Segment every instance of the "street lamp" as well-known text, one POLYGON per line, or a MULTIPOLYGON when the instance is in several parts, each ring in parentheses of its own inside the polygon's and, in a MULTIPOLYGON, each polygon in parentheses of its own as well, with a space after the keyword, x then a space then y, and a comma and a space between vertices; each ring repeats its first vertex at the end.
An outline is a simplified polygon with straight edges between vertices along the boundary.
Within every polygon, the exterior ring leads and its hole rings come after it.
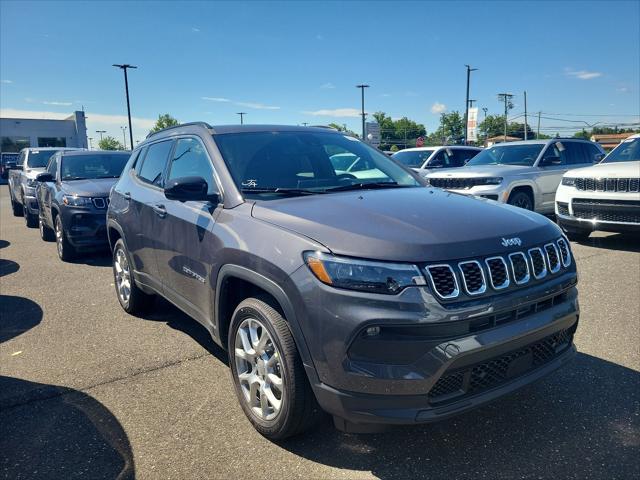
POLYGON ((244 115, 248 114, 245 112, 237 112, 237 113, 240 117, 240 124, 243 125, 243 119, 244 115))
POLYGON ((464 120, 465 124, 464 131, 464 145, 468 144, 467 143, 468 133, 468 122, 469 100, 470 78, 470 73, 479 69, 475 68, 471 68, 469 65, 465 65, 467 70, 466 91, 465 112, 465 116, 464 120))
POLYGON ((359 84, 361 85, 356 85, 356 88, 360 88, 361 90, 361 105, 362 127, 362 140, 365 141, 365 118, 366 116, 364 102, 365 102, 364 98, 364 94, 365 88, 369 88, 370 86, 371 85, 363 84, 359 84))
MULTIPOLYGON (((133 141, 131 117, 130 107, 130 103, 128 85, 127 69, 137 69, 137 66, 126 64, 113 64, 112 66, 122 69, 124 72, 125 88, 127 105, 128 121, 130 137, 130 143, 133 147, 133 141)), ((125 148, 126 146, 126 140, 125 142, 125 148)))
POLYGON ((95 130, 97 131, 95 132, 100 134, 100 140, 101 142, 103 138, 103 134, 107 132, 104 130, 95 130))
POLYGON ((119 127, 122 129, 123 133, 124 148, 125 150, 127 149, 126 138, 126 134, 127 128, 128 127, 124 126, 119 127))

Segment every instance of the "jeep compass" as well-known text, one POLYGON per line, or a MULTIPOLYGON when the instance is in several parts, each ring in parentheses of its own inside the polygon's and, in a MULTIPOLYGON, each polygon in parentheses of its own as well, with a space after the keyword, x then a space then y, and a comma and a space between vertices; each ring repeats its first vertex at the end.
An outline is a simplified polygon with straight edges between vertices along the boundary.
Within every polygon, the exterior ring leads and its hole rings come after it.
POLYGON ((309 428, 324 410, 333 416, 336 426, 347 431, 367 431, 373 425, 431 422, 464 412, 526 385, 563 365, 574 354, 573 338, 578 322, 577 275, 569 244, 559 228, 543 216, 508 205, 425 186, 419 176, 357 139, 331 129, 282 126, 212 126, 199 122, 172 127, 150 135, 133 152, 111 194, 107 222, 117 297, 123 308, 134 315, 150 307, 154 295, 160 295, 201 323, 229 354, 229 364, 238 399, 248 419, 261 434, 272 439, 285 438, 309 428), (331 159, 342 153, 359 158, 369 173, 360 177, 336 168, 331 159))

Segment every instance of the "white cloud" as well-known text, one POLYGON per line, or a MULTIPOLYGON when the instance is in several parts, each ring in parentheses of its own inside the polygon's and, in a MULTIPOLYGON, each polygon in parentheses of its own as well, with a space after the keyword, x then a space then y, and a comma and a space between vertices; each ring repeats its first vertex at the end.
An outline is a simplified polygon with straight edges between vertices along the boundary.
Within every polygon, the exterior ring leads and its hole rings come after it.
POLYGON ((57 106, 70 106, 74 103, 70 102, 50 101, 43 101, 42 103, 46 105, 57 106))
POLYGON ((191 27, 192 32, 195 32, 196 33, 201 31, 200 28, 196 27, 191 27))
POLYGON ((330 82, 328 82, 323 84, 319 87, 322 89, 334 89, 336 88, 334 84, 330 82))
POLYGON ((277 110, 281 108, 278 106, 265 105, 265 104, 253 102, 235 102, 236 105, 254 109, 269 110, 277 110))
POLYGON ((594 72, 583 70, 576 71, 569 69, 565 69, 565 75, 583 80, 587 80, 600 77, 603 75, 601 72, 594 72))
POLYGON ((431 107, 430 109, 432 114, 440 114, 446 112, 447 108, 445 104, 440 103, 436 101, 431 107))
POLYGON ((380 94, 380 97, 391 97, 391 94, 387 93, 382 93, 384 94, 380 94))
POLYGON ((352 108, 340 108, 336 109, 322 109, 314 111, 306 111, 300 112, 307 115, 318 116, 336 117, 339 118, 351 117, 356 118, 360 116, 361 114, 359 110, 352 108))
POLYGON ((630 91, 631 90, 627 87, 623 86, 616 89, 617 92, 622 93, 629 93, 630 91))
POLYGON ((231 102, 231 100, 226 98, 218 97, 212 97, 202 96, 204 97, 200 97, 204 100, 218 102, 231 102))
POLYGON ((1 79, 3 80, 0 80, 0 83, 5 84, 11 84, 14 82, 11 80, 5 79, 1 79))

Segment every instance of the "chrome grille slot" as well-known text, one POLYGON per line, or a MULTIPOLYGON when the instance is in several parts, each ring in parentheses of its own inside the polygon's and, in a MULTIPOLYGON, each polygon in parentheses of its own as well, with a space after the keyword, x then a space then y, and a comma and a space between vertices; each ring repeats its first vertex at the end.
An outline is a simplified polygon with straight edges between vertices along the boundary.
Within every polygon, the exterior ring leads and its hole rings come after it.
POLYGON ((549 243, 544 246, 545 251, 549 269, 550 273, 557 273, 560 269, 561 265, 559 255, 557 248, 554 243, 549 243))
POLYGON ((508 272, 506 261, 501 257, 489 257, 485 261, 489 274, 490 282, 493 289, 498 290, 508 287, 510 282, 508 272))
POLYGON ((618 191, 624 192, 628 191, 628 186, 629 184, 628 179, 618 179, 617 186, 618 191))
POLYGON ((439 265, 434 265, 427 267, 427 272, 432 283, 433 288, 437 295, 444 299, 456 298, 459 294, 459 289, 457 279, 453 270, 450 265, 444 264, 439 265))
POLYGON ((514 280, 516 284, 520 285, 528 282, 530 278, 529 266, 525 255, 521 252, 517 252, 509 254, 509 260, 511 265, 511 269, 514 280))
POLYGON ((529 255, 531 262, 534 276, 537 280, 545 277, 547 273, 547 270, 542 250, 537 247, 528 250, 529 255))
POLYGON ((639 192, 640 190, 640 178, 631 178, 633 179, 629 179, 629 191, 632 192, 639 192))
POLYGON ((560 238, 557 242, 562 262, 562 264, 565 268, 569 266, 571 262, 571 255, 567 244, 565 240, 560 238))
POLYGON ((470 261, 460 262, 458 266, 460 270, 465 290, 469 295, 476 295, 484 293, 486 290, 486 283, 484 273, 479 262, 474 260, 470 261))

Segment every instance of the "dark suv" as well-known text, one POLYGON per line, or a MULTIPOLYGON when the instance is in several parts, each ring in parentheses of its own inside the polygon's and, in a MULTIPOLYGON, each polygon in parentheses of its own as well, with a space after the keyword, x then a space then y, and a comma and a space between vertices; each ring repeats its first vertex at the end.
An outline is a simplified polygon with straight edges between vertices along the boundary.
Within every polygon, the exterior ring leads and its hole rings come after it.
POLYGON ((577 276, 569 245, 558 227, 543 216, 514 207, 424 186, 421 178, 356 138, 328 129, 280 126, 211 126, 200 123, 173 127, 150 136, 135 149, 112 193, 107 220, 118 300, 127 312, 136 313, 149 306, 153 294, 161 295, 207 327, 215 342, 227 349, 237 395, 246 415, 260 433, 272 439, 294 435, 310 425, 322 409, 334 416, 336 426, 347 431, 363 431, 376 424, 410 424, 444 419, 494 399, 535 380, 564 364, 575 351, 572 341, 578 322, 577 276), (371 167, 366 179, 335 170, 330 157, 346 153, 364 159, 371 167))

